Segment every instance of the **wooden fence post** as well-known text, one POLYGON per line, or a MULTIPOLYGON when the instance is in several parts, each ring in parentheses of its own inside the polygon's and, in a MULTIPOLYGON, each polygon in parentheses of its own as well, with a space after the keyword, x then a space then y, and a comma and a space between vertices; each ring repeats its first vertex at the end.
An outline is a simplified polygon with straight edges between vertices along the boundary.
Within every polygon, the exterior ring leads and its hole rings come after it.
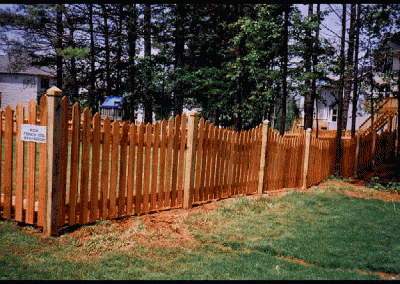
POLYGON ((62 109, 61 105, 62 99, 62 91, 56 87, 53 87, 47 90, 48 102, 47 136, 47 181, 48 185, 47 194, 47 209, 45 221, 44 231, 47 236, 57 236, 59 232, 59 224, 60 214, 62 210, 61 205, 62 194, 61 183, 61 161, 58 160, 61 154, 62 122, 62 109))
POLYGON ((193 200, 192 190, 194 186, 195 161, 196 144, 197 140, 198 117, 196 112, 193 111, 189 112, 188 120, 189 118, 188 125, 187 148, 185 165, 186 163, 185 169, 184 184, 183 207, 184 209, 188 209, 192 207, 192 198, 193 200))
POLYGON ((257 191, 258 195, 262 195, 263 191, 264 180, 265 174, 265 170, 266 154, 268 139, 268 125, 269 121, 265 120, 264 122, 263 120, 262 131, 262 138, 260 158, 259 173, 258 189, 257 191))
POLYGON ((309 127, 306 131, 305 142, 305 149, 304 160, 303 175, 303 179, 302 190, 305 190, 307 186, 307 180, 309 161, 310 152, 311 136, 311 131, 312 131, 309 127))

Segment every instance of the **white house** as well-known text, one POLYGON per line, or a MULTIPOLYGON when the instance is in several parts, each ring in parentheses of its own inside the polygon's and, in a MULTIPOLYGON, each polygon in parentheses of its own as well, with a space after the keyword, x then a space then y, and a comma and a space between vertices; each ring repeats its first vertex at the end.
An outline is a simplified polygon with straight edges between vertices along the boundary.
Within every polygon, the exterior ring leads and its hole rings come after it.
MULTIPOLYGON (((338 107, 335 101, 338 96, 338 87, 327 85, 319 88, 317 92, 319 97, 318 103, 314 102, 314 115, 313 128, 317 128, 317 117, 318 119, 318 128, 325 130, 336 130, 337 128, 338 107)), ((365 99, 364 95, 360 93, 357 105, 356 124, 356 130, 358 129, 360 124, 366 119, 367 119, 370 114, 364 110, 365 99)), ((300 112, 300 118, 296 122, 296 128, 302 128, 304 125, 304 97, 300 96, 298 100, 300 112)), ((351 130, 352 122, 352 111, 353 107, 352 102, 350 97, 348 113, 348 117, 346 130, 351 130)), ((336 80, 337 78, 332 77, 331 80, 336 80)))
MULTIPOLYGON (((337 88, 328 85, 319 89, 319 95, 321 99, 314 107, 315 112, 318 111, 318 121, 320 129, 335 130, 337 129, 337 116, 338 112, 337 108, 334 104, 335 96, 337 99, 337 88)), ((378 87, 378 91, 374 91, 373 97, 381 97, 392 96, 393 93, 398 91, 397 78, 391 82, 386 82, 381 78, 380 74, 373 74, 374 85, 378 87)), ((392 70, 400 70, 400 32, 397 33, 395 33, 387 44, 392 48, 392 52, 388 55, 384 54, 380 58, 384 58, 390 62, 392 66, 392 70)), ((363 93, 360 93, 357 105, 356 128, 357 131, 361 123, 370 116, 369 112, 365 111, 365 105, 369 103, 363 93)), ((296 122, 296 127, 302 127, 304 119, 304 96, 297 99, 301 111, 300 118, 296 122)), ((352 114, 352 103, 350 98, 347 126, 346 130, 351 130, 352 114)), ((369 80, 368 71, 358 75, 365 80, 369 80)), ((329 76, 333 81, 338 81, 339 77, 329 76)), ((314 120, 313 127, 316 127, 316 113, 314 116, 314 120)))
POLYGON ((45 93, 48 88, 56 84, 55 71, 47 67, 40 67, 31 66, 29 60, 25 60, 27 58, 8 55, 0 55, 0 77, 1 109, 5 109, 10 104, 14 109, 18 103, 23 103, 25 107, 25 111, 27 111, 28 103, 31 99, 37 100, 41 95, 45 93))

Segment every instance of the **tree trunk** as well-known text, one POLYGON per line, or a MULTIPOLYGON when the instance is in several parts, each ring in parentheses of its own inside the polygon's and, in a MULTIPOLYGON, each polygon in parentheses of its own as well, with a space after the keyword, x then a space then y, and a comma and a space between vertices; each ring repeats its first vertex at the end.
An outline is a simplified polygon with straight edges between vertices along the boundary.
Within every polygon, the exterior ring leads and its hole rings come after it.
MULTIPOLYGON (((73 55, 70 59, 70 65, 71 63, 70 71, 71 81, 73 93, 72 92, 72 97, 76 99, 78 95, 79 88, 77 84, 77 78, 76 59, 73 55)), ((75 32, 74 24, 73 20, 70 15, 66 14, 69 32, 68 44, 70 48, 75 48, 74 37, 74 30, 75 32)))
MULTIPOLYGON (((305 80, 304 108, 304 128, 306 129, 311 128, 312 130, 313 125, 313 121, 314 101, 312 92, 311 87, 311 80, 308 75, 305 80)), ((304 59, 305 63, 305 72, 310 75, 312 70, 312 48, 311 27, 308 25, 306 29, 306 43, 304 59)), ((308 17, 310 22, 313 13, 313 4, 309 4, 308 17)))
POLYGON ((144 55, 147 60, 146 72, 145 77, 145 82, 144 115, 144 123, 152 123, 152 115, 153 111, 152 104, 152 97, 150 92, 151 72, 151 66, 150 62, 151 56, 151 26, 150 28, 151 20, 151 4, 145 4, 144 9, 144 55))
POLYGON ((116 82, 116 88, 115 92, 117 96, 121 96, 122 95, 121 91, 122 79, 122 63, 121 59, 122 55, 122 39, 123 29, 124 9, 124 5, 126 4, 119 4, 119 19, 118 23, 117 48, 118 46, 116 58, 117 62, 116 71, 117 75, 116 82))
MULTIPOLYGON (((317 15, 318 19, 317 23, 316 32, 315 38, 316 38, 315 42, 315 46, 313 52, 313 57, 312 61, 313 67, 313 73, 316 74, 317 70, 316 71, 316 67, 318 63, 318 59, 319 39, 320 19, 320 4, 317 4, 317 15)), ((313 105, 315 100, 316 114, 316 137, 318 138, 319 125, 318 116, 318 100, 316 86, 316 78, 313 78, 312 83, 312 91, 313 105)))
POLYGON ((109 36, 108 15, 108 7, 103 4, 102 5, 103 10, 104 26, 104 30, 105 46, 106 74, 107 96, 111 95, 111 89, 112 85, 111 80, 110 59, 110 53, 109 36))
MULTIPOLYGON (((356 9, 356 4, 351 4, 350 28, 349 33, 349 41, 348 48, 347 65, 349 69, 353 66, 354 48, 355 31, 356 9)), ((343 101, 343 115, 342 126, 345 131, 347 128, 348 112, 351 92, 352 80, 354 77, 354 72, 347 72, 347 74, 345 77, 345 91, 343 101)))
MULTIPOLYGON (((246 67, 242 66, 243 71, 239 74, 238 79, 238 90, 236 93, 237 117, 235 120, 235 126, 236 130, 241 131, 243 126, 242 113, 242 108, 241 108, 243 97, 245 93, 246 75, 246 67)), ((243 37, 240 40, 237 54, 238 54, 239 59, 245 56, 245 41, 243 37)), ((237 19, 239 19, 243 17, 243 9, 241 5, 242 4, 237 4, 236 7, 237 15, 237 19)))
MULTIPOLYGON (((184 34, 183 19, 185 11, 183 6, 184 4, 176 4, 175 27, 174 34, 175 44, 174 48, 175 66, 178 70, 183 66, 184 44, 184 34)), ((174 115, 181 115, 183 111, 182 85, 180 81, 181 72, 176 72, 176 85, 174 91, 174 115)))
POLYGON ((354 63, 354 84, 353 89, 352 106, 352 122, 351 133, 351 137, 355 136, 356 121, 357 109, 357 104, 359 95, 358 94, 358 59, 359 43, 359 39, 361 24, 361 19, 360 21, 361 13, 361 4, 358 4, 357 11, 357 15, 355 33, 355 40, 354 63))
POLYGON ((138 36, 137 29, 137 17, 138 19, 136 4, 131 4, 130 8, 130 12, 128 18, 128 31, 129 53, 129 66, 128 70, 129 74, 129 92, 131 93, 130 97, 129 108, 129 118, 133 121, 136 119, 134 113, 136 104, 135 97, 135 81, 136 69, 135 65, 136 47, 136 41, 138 36))
MULTIPOLYGON (((59 53, 62 50, 63 46, 63 21, 62 23, 63 5, 65 4, 58 4, 57 15, 57 44, 56 49, 59 53)), ((57 54, 57 60, 56 58, 57 66, 57 87, 61 89, 63 88, 63 61, 62 56, 61 54, 57 54)))
POLYGON ((288 52, 288 30, 289 22, 290 4, 286 4, 285 7, 284 31, 282 51, 282 95, 281 100, 282 110, 280 130, 280 135, 284 135, 286 123, 286 115, 287 93, 287 84, 286 80, 287 76, 288 52))
POLYGON ((97 111, 98 113, 98 99, 95 92, 95 87, 96 89, 95 82, 96 81, 95 74, 95 41, 94 37, 93 16, 93 4, 89 4, 89 13, 90 45, 91 49, 90 56, 90 90, 89 92, 92 103, 92 112, 93 116, 97 111))
POLYGON ((345 59, 344 51, 345 45, 346 21, 346 4, 343 4, 342 25, 341 45, 340 48, 340 77, 339 86, 338 103, 337 130, 336 145, 335 168, 335 173, 338 177, 342 175, 342 169, 341 165, 342 157, 342 149, 341 145, 342 131, 343 109, 343 97, 344 81, 345 59))

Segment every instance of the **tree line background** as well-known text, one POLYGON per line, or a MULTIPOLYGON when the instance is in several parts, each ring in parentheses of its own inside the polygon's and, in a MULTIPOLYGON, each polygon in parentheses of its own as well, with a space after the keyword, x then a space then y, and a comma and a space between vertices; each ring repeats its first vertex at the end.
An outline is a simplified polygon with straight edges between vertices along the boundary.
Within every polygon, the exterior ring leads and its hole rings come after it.
MULTIPOLYGON (((336 101, 338 108, 338 130, 346 127, 350 99, 356 106, 360 91, 369 96, 376 87, 372 80, 360 80, 355 74, 362 72, 371 75, 379 71, 386 81, 400 80, 390 67, 390 61, 384 56, 378 60, 377 54, 392 52, 387 44, 400 25, 400 4, 363 4, 323 5, 323 12, 320 4, 309 4, 307 16, 303 16, 296 5, 288 4, 22 4, 9 8, 2 8, 0 15, 0 38, 2 49, 11 54, 25 54, 33 58, 35 64, 55 67, 57 71, 57 85, 73 102, 78 101, 96 113, 100 104, 109 95, 125 96, 126 119, 134 120, 134 110, 143 104, 145 122, 152 122, 152 112, 159 119, 182 113, 183 106, 200 108, 202 116, 221 126, 234 126, 238 130, 252 128, 266 119, 274 122, 274 126, 282 133, 290 128, 300 113, 293 94, 304 96, 305 128, 312 127, 315 100, 320 100, 317 87, 323 84, 337 84, 340 91, 336 101), (320 35, 321 28, 330 29, 322 21, 333 12, 342 22, 342 33, 337 35, 340 45, 320 35), (338 82, 329 80, 328 74, 340 76, 338 82)), ((352 131, 354 136, 355 116, 353 112, 354 123, 352 131)))

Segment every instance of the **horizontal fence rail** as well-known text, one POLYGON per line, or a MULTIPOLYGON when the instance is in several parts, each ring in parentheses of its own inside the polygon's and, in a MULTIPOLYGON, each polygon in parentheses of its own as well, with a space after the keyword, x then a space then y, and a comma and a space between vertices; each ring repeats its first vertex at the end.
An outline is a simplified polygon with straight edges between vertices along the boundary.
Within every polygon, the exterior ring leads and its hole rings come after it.
MULTIPOLYGON (((336 133, 331 131, 319 131, 318 139, 315 132, 298 131, 281 136, 265 122, 252 130, 238 132, 218 127, 202 118, 198 119, 196 113, 185 114, 151 124, 137 124, 111 120, 107 117, 102 119, 98 112, 92 117, 88 108, 81 110, 77 102, 70 109, 68 97, 61 98, 61 90, 51 88, 41 99, 39 108, 34 101, 29 101, 27 118, 22 104, 18 104, 15 110, 9 106, 4 111, 0 109, 0 162, 0 217, 43 227, 47 235, 57 235, 60 227, 86 224, 101 219, 112 219, 137 214, 142 214, 174 208, 189 208, 193 205, 212 200, 241 195, 256 194, 283 188, 298 188, 316 185, 334 173, 336 142, 336 133), (47 127, 47 139, 45 143, 27 142, 21 133, 22 124, 47 127)), ((343 176, 361 175, 374 164, 386 162, 394 155, 397 141, 394 132, 389 131, 378 135, 370 133, 352 138, 342 138, 342 164, 343 176)))

